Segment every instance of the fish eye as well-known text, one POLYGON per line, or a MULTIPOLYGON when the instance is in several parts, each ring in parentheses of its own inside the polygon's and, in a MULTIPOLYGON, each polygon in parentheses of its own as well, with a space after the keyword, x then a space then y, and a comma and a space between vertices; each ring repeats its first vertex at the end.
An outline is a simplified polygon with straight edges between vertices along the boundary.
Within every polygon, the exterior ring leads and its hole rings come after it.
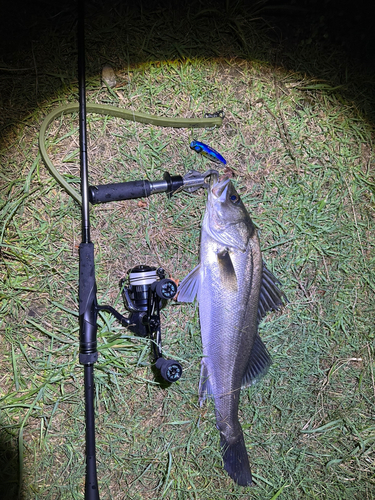
POLYGON ((230 196, 230 201, 231 199, 232 203, 237 204, 240 202, 240 197, 238 195, 234 194, 230 196))

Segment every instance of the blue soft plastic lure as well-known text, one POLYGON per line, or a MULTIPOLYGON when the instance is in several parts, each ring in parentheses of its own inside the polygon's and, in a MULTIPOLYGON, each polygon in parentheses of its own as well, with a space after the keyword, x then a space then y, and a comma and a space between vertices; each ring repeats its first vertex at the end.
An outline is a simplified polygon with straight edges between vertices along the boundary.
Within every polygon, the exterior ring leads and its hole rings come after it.
POLYGON ((226 165, 226 161, 221 154, 209 146, 199 141, 193 140, 190 145, 190 148, 194 150, 198 153, 201 154, 212 161, 226 165))

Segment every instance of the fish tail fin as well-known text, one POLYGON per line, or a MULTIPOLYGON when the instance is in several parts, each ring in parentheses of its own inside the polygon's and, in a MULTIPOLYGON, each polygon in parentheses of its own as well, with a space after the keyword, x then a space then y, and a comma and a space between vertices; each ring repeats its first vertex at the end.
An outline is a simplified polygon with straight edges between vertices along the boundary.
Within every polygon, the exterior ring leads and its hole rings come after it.
POLYGON ((247 452, 242 432, 238 440, 232 443, 228 443, 222 435, 221 440, 222 455, 224 464, 224 468, 232 479, 240 486, 252 486, 252 477, 247 452))

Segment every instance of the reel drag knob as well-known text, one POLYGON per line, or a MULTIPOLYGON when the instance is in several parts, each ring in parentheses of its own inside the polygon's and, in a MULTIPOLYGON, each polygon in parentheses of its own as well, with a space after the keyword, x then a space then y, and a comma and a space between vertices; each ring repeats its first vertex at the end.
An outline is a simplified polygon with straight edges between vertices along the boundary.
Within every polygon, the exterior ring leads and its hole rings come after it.
POLYGON ((182 374, 182 367, 177 361, 173 360, 168 360, 161 357, 156 360, 155 366, 160 370, 162 376, 166 381, 171 382, 175 382, 179 380, 182 374))
POLYGON ((176 295, 177 291, 177 285, 173 280, 167 279, 166 278, 158 281, 155 281, 151 286, 152 290, 162 299, 170 300, 171 299, 176 295))

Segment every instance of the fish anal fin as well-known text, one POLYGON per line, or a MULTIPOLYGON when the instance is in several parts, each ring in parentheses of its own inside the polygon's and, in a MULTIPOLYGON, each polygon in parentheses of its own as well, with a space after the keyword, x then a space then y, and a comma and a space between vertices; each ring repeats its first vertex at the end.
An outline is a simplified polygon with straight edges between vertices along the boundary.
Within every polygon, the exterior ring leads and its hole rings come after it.
POLYGON ((272 362, 271 357, 266 347, 257 332, 255 339, 251 352, 247 368, 245 373, 243 377, 241 386, 242 388, 247 387, 254 384, 259 380, 267 373, 268 369, 272 362))
POLYGON ((178 287, 177 298, 177 302, 193 302, 198 294, 200 283, 200 265, 198 265, 182 280, 178 287))
POLYGON ((227 250, 223 250, 217 254, 219 269, 220 278, 221 282, 226 289, 234 292, 238 290, 237 278, 233 264, 231 259, 230 254, 227 250))

